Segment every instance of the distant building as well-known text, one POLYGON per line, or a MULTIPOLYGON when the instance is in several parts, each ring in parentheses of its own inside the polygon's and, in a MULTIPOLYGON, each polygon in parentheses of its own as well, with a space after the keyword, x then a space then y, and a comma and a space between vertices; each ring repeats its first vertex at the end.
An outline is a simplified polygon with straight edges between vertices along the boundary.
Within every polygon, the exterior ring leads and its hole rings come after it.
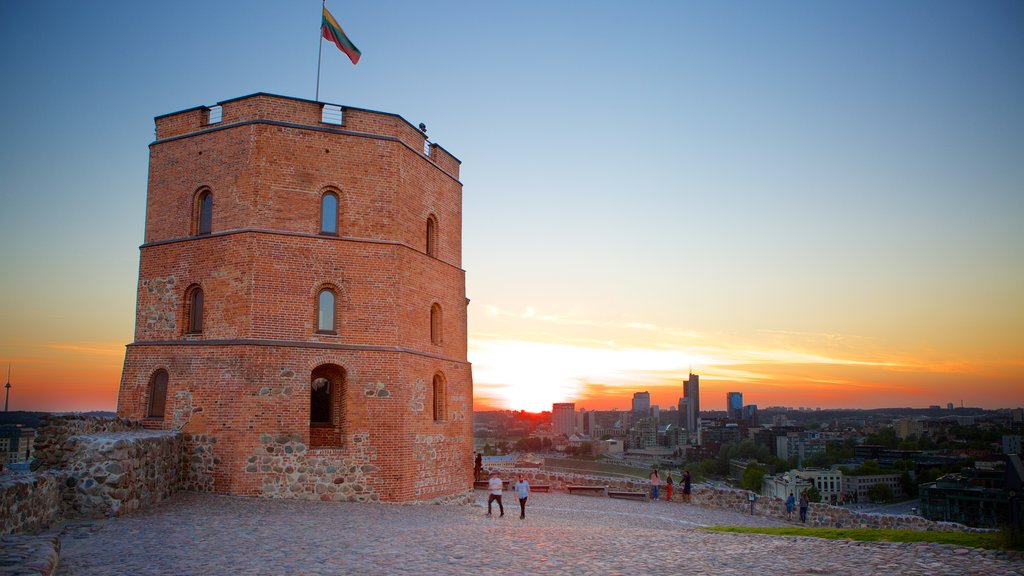
POLYGON ((897 422, 895 427, 897 436, 901 439, 906 439, 912 435, 919 437, 924 433, 924 425, 921 420, 910 418, 905 418, 898 421, 897 422))
POLYGON ((571 436, 575 433, 576 417, 574 403, 554 403, 552 406, 552 427, 555 435, 563 435, 567 437, 571 436))
POLYGON ((793 494, 795 498, 799 498, 800 495, 814 484, 808 479, 799 477, 791 472, 772 475, 766 475, 763 480, 761 494, 766 497, 774 497, 782 499, 787 498, 789 494, 793 494))
POLYGON ((880 474, 876 475, 865 475, 859 476, 849 475, 843 476, 843 484, 844 498, 848 501, 854 501, 862 503, 872 501, 868 494, 870 488, 877 484, 885 484, 891 489, 894 496, 905 496, 901 480, 902 474, 880 474))
POLYGON ((951 402, 947 404, 947 410, 952 411, 954 410, 954 403, 951 402))
POLYGON ((30 428, 25 428, 13 425, 0 426, 0 464, 8 464, 27 461, 32 458, 33 452, 33 444, 35 436, 35 430, 30 428))
POLYGON ((742 419, 742 415, 743 401, 741 392, 727 392, 727 416, 729 419, 738 420, 742 419))
POLYGON ((922 516, 931 520, 956 522, 975 527, 994 528, 1010 524, 1015 512, 1018 518, 1024 518, 1024 498, 1018 497, 1024 480, 1024 468, 1018 455, 1010 455, 1004 471, 994 471, 966 468, 959 474, 946 474, 935 482, 918 485, 922 516))
POLYGON ((776 446, 775 453, 778 457, 788 460, 794 458, 801 464, 810 456, 816 454, 824 453, 826 450, 825 442, 819 438, 811 438, 804 432, 789 432, 784 435, 780 435, 775 437, 776 446))
POLYGON ((656 422, 651 418, 640 418, 629 430, 628 441, 627 448, 631 450, 638 449, 643 449, 658 446, 658 428, 656 422))
POLYGON ((576 433, 590 437, 594 437, 594 432, 597 427, 596 424, 596 413, 593 411, 589 411, 581 408, 577 414, 576 419, 576 433))
POLYGON ((1024 436, 1018 435, 1004 435, 1002 438, 1002 450, 1003 454, 1021 454, 1022 439, 1024 441, 1024 436))
POLYGON ((685 414, 685 422, 683 425, 692 436, 696 436, 699 432, 700 428, 699 423, 700 410, 699 391, 699 376, 695 374, 690 373, 688 378, 684 383, 684 398, 686 399, 685 414))
POLYGON ((756 427, 758 424, 758 407, 754 404, 743 406, 742 411, 742 419, 746 422, 748 426, 756 427))
POLYGON ((650 417, 650 414, 651 405, 649 392, 648 391, 634 393, 632 400, 632 412, 635 419, 650 417))
POLYGON ((843 475, 840 470, 826 469, 807 468, 805 469, 792 471, 792 473, 798 477, 811 481, 817 488, 822 497, 822 502, 831 503, 837 502, 843 491, 843 475))

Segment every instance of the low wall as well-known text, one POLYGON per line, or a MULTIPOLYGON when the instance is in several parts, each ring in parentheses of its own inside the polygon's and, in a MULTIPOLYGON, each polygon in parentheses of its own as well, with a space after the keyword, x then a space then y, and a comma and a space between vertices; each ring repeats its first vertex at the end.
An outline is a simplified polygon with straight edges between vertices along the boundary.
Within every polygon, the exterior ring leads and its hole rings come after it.
POLYGON ((0 535, 15 533, 32 533, 45 529, 61 517, 61 491, 63 483, 63 475, 55 472, 39 473, 0 475, 0 535))
MULTIPOLYGON (((894 529, 900 530, 978 532, 987 531, 949 522, 936 522, 917 516, 877 514, 866 513, 820 503, 810 503, 806 525, 814 527, 894 529)), ((521 473, 531 485, 549 484, 554 491, 566 491, 566 485, 595 485, 608 486, 610 490, 650 492, 650 483, 646 480, 555 472, 538 469, 527 468, 500 471, 504 479, 514 482, 521 473)), ((692 488, 691 503, 699 506, 731 510, 746 514, 750 513, 749 491, 699 485, 692 488)), ((754 508, 754 515, 776 518, 786 520, 785 501, 779 498, 757 496, 754 508)), ((675 484, 672 501, 683 501, 683 496, 680 484, 675 484)), ((662 499, 665 494, 665 485, 660 490, 662 499)), ((798 519, 798 507, 792 515, 798 519)))
POLYGON ((72 436, 138 430, 142 429, 141 423, 118 418, 108 418, 80 415, 46 415, 41 418, 42 424, 37 430, 34 445, 35 458, 39 461, 41 470, 62 467, 67 464, 71 455, 68 451, 67 439, 72 436))
POLYGON ((181 455, 183 447, 180 432, 135 430, 130 431, 71 436, 66 440, 69 465, 63 470, 67 473, 66 488, 63 493, 63 509, 68 516, 100 517, 119 515, 154 505, 171 495, 181 485, 181 455))

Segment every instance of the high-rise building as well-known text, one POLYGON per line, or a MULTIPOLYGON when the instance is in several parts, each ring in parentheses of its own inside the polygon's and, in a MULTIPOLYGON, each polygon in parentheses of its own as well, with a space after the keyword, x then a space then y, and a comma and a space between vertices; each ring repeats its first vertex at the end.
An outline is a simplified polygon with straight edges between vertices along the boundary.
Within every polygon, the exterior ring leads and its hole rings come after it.
POLYGON ((594 410, 588 411, 582 407, 576 414, 576 433, 588 436, 593 436, 593 433, 596 428, 596 414, 594 410))
POLYGON ((632 401, 632 411, 634 415, 634 418, 645 418, 650 416, 650 395, 648 391, 634 393, 632 401))
POLYGON ((652 405, 649 410, 651 419, 652 417, 657 423, 660 419, 660 407, 656 405, 652 405))
POLYGON ((679 398, 678 403, 678 408, 676 416, 678 426, 684 429, 688 429, 687 426, 687 398, 679 398))
POLYGON ((691 435, 696 435, 699 430, 699 414, 700 410, 699 395, 699 376, 690 372, 688 379, 684 383, 684 397, 686 400, 685 427, 691 435))
POLYGON ((742 409, 743 407, 742 392, 727 392, 727 417, 730 419, 738 420, 742 419, 742 409))
POLYGON ((552 426, 553 432, 558 435, 572 436, 576 430, 576 424, 575 403, 554 403, 552 407, 552 426))

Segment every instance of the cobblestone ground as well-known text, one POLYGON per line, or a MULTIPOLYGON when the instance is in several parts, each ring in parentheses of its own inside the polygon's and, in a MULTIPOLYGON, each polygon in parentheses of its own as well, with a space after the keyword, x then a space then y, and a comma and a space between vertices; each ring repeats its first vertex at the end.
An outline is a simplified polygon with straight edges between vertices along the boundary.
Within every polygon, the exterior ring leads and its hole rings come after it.
POLYGON ((1024 574, 1024 560, 999 553, 925 544, 851 543, 824 540, 705 532, 697 528, 710 525, 781 525, 778 521, 736 513, 665 502, 650 503, 560 494, 536 494, 530 497, 526 520, 518 519, 518 504, 507 506, 505 518, 484 516, 484 492, 477 491, 478 506, 411 506, 254 499, 181 492, 152 510, 114 519, 68 525, 64 532, 59 575, 221 574, 274 575, 383 574, 571 574, 575 576, 625 574, 747 575, 752 574, 914 574, 1024 574))

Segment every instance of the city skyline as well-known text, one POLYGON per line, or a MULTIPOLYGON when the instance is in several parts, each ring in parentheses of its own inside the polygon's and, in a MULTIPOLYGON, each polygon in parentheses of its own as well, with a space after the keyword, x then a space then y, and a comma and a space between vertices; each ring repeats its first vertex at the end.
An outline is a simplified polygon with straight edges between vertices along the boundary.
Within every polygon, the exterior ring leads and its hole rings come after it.
MULTIPOLYGON (((688 371, 701 375, 702 409, 724 409, 726 392, 742 390, 745 404, 865 408, 959 403, 987 408, 1024 406, 1024 230, 1019 224, 1024 213, 1024 80, 1017 69, 1024 56, 1024 7, 1017 3, 906 2, 851 5, 663 2, 628 7, 606 2, 520 3, 498 9, 465 2, 397 2, 388 6, 327 4, 363 55, 357 67, 329 43, 324 45, 321 101, 391 112, 428 127, 428 137, 462 160, 464 260, 469 304, 469 349, 477 408, 543 409, 561 401, 602 410, 648 390, 653 405, 676 405, 688 371)), ((143 239, 148 151, 156 115, 258 92, 313 99, 321 7, 312 2, 183 3, 171 7, 123 2, 7 4, 0 7, 4 51, 0 63, 9 85, 0 98, 5 131, 0 137, 0 270, 0 364, 11 362, 11 410, 114 410, 126 344, 133 341, 139 251, 143 239), (127 17, 152 23, 142 28, 123 25, 127 17)))

